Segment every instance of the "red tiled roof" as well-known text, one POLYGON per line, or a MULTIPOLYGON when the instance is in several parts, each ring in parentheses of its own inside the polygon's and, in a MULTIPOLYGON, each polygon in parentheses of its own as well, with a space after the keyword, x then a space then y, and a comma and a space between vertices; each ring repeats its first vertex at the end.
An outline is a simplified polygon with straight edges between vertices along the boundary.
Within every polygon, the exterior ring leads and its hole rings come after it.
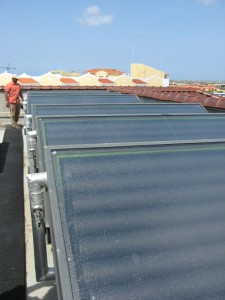
POLYGON ((106 78, 100 78, 97 80, 101 83, 108 84, 114 84, 114 82, 106 78))
POLYGON ((60 81, 65 84, 74 84, 77 83, 75 84, 79 83, 75 80, 71 78, 60 78, 60 81))
POLYGON ((145 84, 147 83, 139 79, 132 79, 132 82, 136 84, 145 84))
POLYGON ((24 84, 39 84, 39 82, 38 82, 32 78, 19 78, 19 83, 24 84))
POLYGON ((123 72, 119 70, 106 68, 101 68, 103 69, 94 69, 88 70, 84 73, 88 73, 95 74, 100 71, 103 71, 111 75, 113 74, 114 75, 118 75, 116 76, 121 75, 125 72, 123 72))

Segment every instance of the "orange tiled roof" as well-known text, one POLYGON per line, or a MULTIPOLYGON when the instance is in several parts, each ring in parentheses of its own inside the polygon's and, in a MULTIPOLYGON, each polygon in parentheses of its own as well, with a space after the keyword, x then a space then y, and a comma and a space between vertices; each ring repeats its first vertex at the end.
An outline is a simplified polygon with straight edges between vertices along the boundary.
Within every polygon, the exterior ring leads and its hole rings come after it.
POLYGON ((24 84, 39 84, 39 82, 38 82, 32 78, 19 78, 19 83, 24 84))
POLYGON ((79 83, 77 81, 71 78, 60 78, 60 81, 65 84, 72 84, 79 83))
POLYGON ((136 84, 145 84, 147 83, 139 79, 132 79, 132 82, 136 84))
POLYGON ((116 76, 121 75, 125 72, 123 72, 119 70, 106 68, 101 68, 103 69, 94 69, 88 70, 84 73, 88 73, 95 74, 100 71, 103 71, 111 75, 118 75, 116 76))
POLYGON ((105 84, 114 84, 114 82, 106 78, 99 78, 98 81, 105 84))

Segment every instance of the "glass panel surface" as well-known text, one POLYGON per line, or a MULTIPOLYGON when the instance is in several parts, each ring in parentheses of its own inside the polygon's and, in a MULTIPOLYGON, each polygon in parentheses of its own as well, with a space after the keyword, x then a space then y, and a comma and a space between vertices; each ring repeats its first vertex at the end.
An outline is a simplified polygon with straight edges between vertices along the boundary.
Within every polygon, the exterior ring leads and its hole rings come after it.
MULTIPOLYGON (((58 199, 51 199, 51 205, 59 207, 64 241, 71 279, 76 277, 80 292, 80 299, 178 299, 222 299, 225 293, 225 144, 192 145, 149 147, 125 147, 78 150, 52 150, 54 183, 58 199)), ((72 280, 72 286, 76 284, 72 280)))
POLYGON ((172 114, 179 113, 208 113, 201 105, 191 104, 184 105, 180 104, 124 104, 126 105, 121 104, 113 105, 108 104, 106 105, 33 105, 33 115, 37 116, 44 115, 67 115, 100 114, 133 114, 137 113, 148 114, 161 114, 165 113, 167 114, 174 113, 172 114))
POLYGON ((30 98, 30 96, 48 95, 52 95, 65 94, 65 95, 72 94, 122 94, 118 92, 110 92, 107 90, 44 90, 46 91, 40 90, 36 90, 34 91, 28 91, 27 94, 30 98))
POLYGON ((31 112, 31 105, 34 104, 89 104, 106 103, 104 104, 111 103, 139 103, 139 100, 137 96, 133 95, 107 95, 86 95, 80 94, 82 95, 58 95, 54 97, 50 96, 51 97, 37 97, 33 96, 28 99, 27 106, 27 113, 30 114, 31 112))
POLYGON ((174 140, 210 139, 225 138, 225 116, 208 114, 200 114, 202 115, 182 116, 137 116, 133 117, 125 116, 101 117, 60 117, 56 118, 46 117, 40 117, 39 122, 42 145, 57 145, 102 143, 123 142, 163 141, 174 140))

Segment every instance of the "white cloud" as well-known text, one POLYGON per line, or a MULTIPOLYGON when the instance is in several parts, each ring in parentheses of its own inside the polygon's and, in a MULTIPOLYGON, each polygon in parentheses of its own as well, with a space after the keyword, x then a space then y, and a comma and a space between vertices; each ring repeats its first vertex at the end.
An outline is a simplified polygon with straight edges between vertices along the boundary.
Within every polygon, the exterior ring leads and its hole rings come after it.
POLYGON ((211 5, 216 3, 216 0, 198 0, 197 2, 200 4, 205 5, 203 6, 211 5))
POLYGON ((81 24, 83 24, 91 26, 98 26, 103 25, 109 23, 111 23, 113 19, 113 16, 111 15, 103 15, 100 10, 98 6, 90 6, 85 9, 83 14, 81 18, 79 20, 81 24))

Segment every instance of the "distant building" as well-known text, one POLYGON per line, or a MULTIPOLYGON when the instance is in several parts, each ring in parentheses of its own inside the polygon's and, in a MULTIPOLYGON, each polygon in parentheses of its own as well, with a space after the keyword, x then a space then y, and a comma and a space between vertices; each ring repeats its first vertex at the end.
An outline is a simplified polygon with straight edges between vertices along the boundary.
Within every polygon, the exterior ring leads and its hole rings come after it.
POLYGON ((39 77, 39 82, 41 86, 58 86, 62 85, 61 81, 60 80, 61 76, 60 75, 56 75, 50 72, 47 73, 40 76, 39 77))
POLYGON ((108 79, 109 78, 99 78, 98 81, 100 86, 114 86, 115 85, 115 81, 114 83, 113 81, 108 79))
POLYGON ((1 75, 0 73, 0 86, 4 86, 10 82, 12 81, 12 74, 9 73, 5 71, 5 73, 4 71, 1 75))
MULTIPOLYGON (((26 74, 19 75, 19 81, 22 86, 38 86, 51 87, 58 86, 56 87, 65 86, 140 86, 138 87, 144 86, 165 87, 169 86, 169 81, 167 73, 142 64, 131 64, 131 75, 128 75, 123 72, 119 70, 107 68, 101 69, 98 68, 85 71, 85 74, 80 76, 77 72, 68 72, 61 70, 53 70, 45 74, 38 76, 30 76, 26 74)), ((0 86, 4 86, 11 81, 12 74, 5 72, 0 75, 0 86)))
POLYGON ((113 76, 113 77, 122 75, 123 74, 125 73, 119 70, 106 68, 102 68, 104 69, 93 69, 85 71, 85 73, 93 74, 94 75, 98 77, 108 77, 113 76))
POLYGON ((76 72, 72 71, 73 72, 69 72, 62 70, 51 70, 50 73, 57 75, 57 74, 62 76, 65 77, 76 77, 80 76, 80 74, 76 72))
POLYGON ((147 66, 143 64, 131 64, 130 75, 132 78, 139 79, 146 81, 148 86, 160 86, 164 87, 169 86, 169 82, 168 75, 166 72, 158 70, 154 68, 147 66))
POLYGON ((114 81, 116 86, 133 86, 132 82, 132 78, 130 76, 123 74, 115 77, 112 76, 108 79, 110 79, 114 81))
POLYGON ((74 79, 70 77, 64 77, 60 78, 60 80, 63 86, 79 86, 79 82, 74 79))
POLYGON ((98 77, 92 74, 86 74, 81 76, 80 75, 79 80, 80 86, 99 86, 98 77))
POLYGON ((133 86, 138 86, 139 87, 143 86, 147 86, 147 82, 140 79, 132 79, 133 86))
POLYGON ((37 87, 40 86, 40 83, 36 80, 30 76, 25 73, 21 74, 19 77, 18 75, 19 81, 19 82, 22 86, 23 87, 29 86, 33 86, 37 87))

